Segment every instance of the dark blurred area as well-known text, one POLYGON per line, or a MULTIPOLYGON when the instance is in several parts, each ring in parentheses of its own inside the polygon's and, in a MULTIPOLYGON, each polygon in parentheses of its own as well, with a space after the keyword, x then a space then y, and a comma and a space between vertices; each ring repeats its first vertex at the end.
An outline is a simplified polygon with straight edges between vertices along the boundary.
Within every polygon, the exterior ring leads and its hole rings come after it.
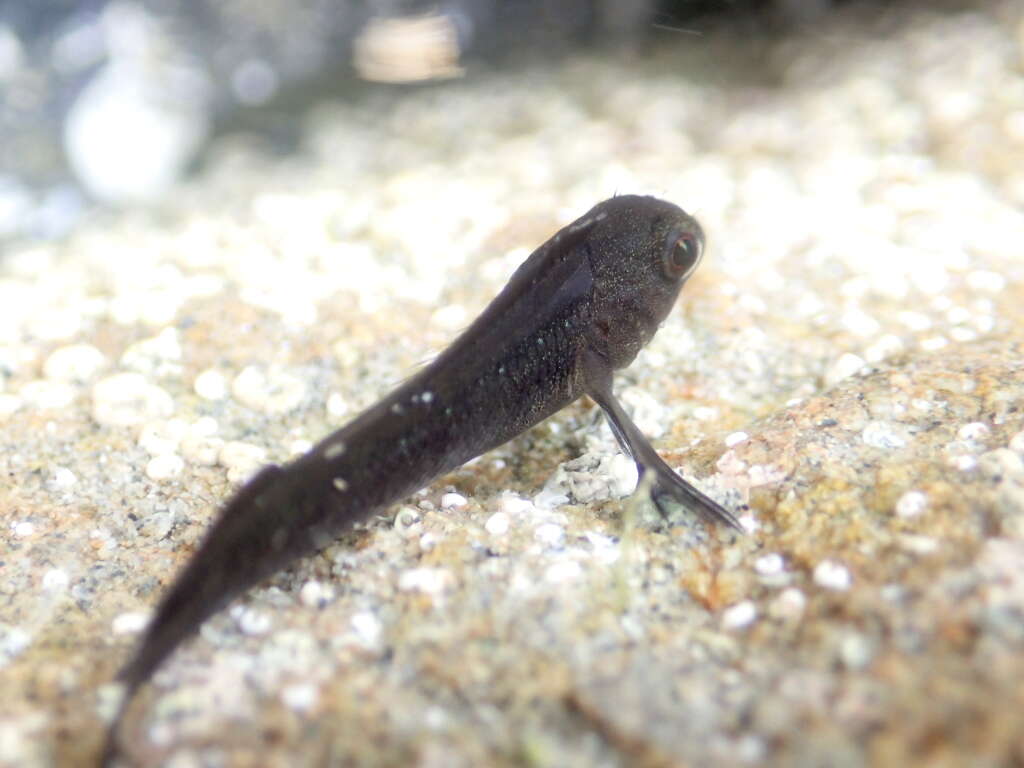
POLYGON ((450 0, 437 3, 402 0, 169 0, 1 0, 0 5, 0 239, 51 238, 68 231, 91 206, 153 203, 194 166, 213 135, 241 127, 267 135, 271 144, 286 152, 298 131, 296 116, 304 106, 367 82, 417 84, 473 75, 474 68, 516 65, 526 58, 557 57, 583 46, 633 49, 640 56, 651 39, 672 34, 697 35, 709 25, 740 24, 750 34, 769 34, 815 21, 841 2, 828 0, 450 0))

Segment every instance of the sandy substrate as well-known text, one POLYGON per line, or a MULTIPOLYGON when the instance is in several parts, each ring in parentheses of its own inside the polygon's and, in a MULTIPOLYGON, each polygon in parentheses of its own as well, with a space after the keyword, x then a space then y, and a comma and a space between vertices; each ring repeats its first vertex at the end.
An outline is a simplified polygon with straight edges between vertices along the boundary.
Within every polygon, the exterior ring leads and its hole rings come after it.
POLYGON ((7 254, 0 271, 0 675, 0 765, 80 765, 95 757, 118 694, 110 683, 163 590, 187 559, 221 503, 261 462, 287 460, 367 406, 468 323, 536 244, 613 192, 656 193, 696 213, 709 234, 709 254, 664 328, 617 384, 623 399, 668 461, 740 511, 750 534, 711 530, 682 512, 668 524, 629 498, 631 471, 591 404, 580 402, 509 445, 463 468, 237 601, 169 660, 130 711, 124 734, 126 765, 350 765, 1006 765, 1024 757, 1024 333, 1024 13, 1007 1, 959 11, 904 11, 880 20, 840 14, 805 35, 763 45, 729 35, 671 39, 640 59, 590 56, 418 90, 369 92, 309 114, 301 153, 283 162, 243 139, 224 140, 203 173, 161 210, 99 220, 61 244, 7 254))

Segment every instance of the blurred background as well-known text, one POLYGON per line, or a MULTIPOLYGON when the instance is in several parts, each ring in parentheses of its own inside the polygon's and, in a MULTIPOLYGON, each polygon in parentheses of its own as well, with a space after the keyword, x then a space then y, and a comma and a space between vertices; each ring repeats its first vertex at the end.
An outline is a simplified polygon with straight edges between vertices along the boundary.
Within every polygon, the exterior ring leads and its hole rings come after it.
POLYGON ((841 3, 828 0, 574 0, 447 0, 437 3, 414 0, 231 0, 151 0, 142 3, 119 0, 3 0, 0 4, 0 241, 62 235, 94 206, 157 203, 177 181, 201 165, 206 150, 218 136, 243 131, 258 137, 268 152, 287 154, 301 141, 303 112, 326 98, 358 103, 366 95, 368 83, 383 83, 390 98, 401 99, 408 87, 476 75, 496 68, 514 71, 528 62, 554 61, 580 49, 629 51, 641 58, 653 47, 691 45, 712 27, 735 27, 752 42, 818 22, 841 3))

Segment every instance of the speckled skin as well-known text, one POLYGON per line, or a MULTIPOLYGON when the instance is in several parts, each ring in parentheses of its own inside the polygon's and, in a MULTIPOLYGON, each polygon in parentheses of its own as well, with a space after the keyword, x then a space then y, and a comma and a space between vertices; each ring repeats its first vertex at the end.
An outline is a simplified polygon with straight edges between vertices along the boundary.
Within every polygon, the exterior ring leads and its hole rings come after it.
MULTIPOLYGON (((378 403, 289 465, 265 467, 229 501, 189 564, 162 600, 135 656, 120 675, 126 686, 125 704, 165 658, 206 619, 234 597, 295 559, 325 547, 342 531, 474 457, 516 436, 587 393, 603 408, 622 449, 636 460, 640 474, 651 474, 650 493, 660 509, 666 497, 690 507, 708 519, 740 528, 732 515, 677 476, 658 456, 612 395, 612 371, 630 364, 667 316, 683 284, 700 262, 704 234, 695 220, 673 204, 650 197, 620 196, 601 203, 535 250, 476 321, 434 362, 378 403)), ((115 719, 104 761, 113 754, 115 719)))

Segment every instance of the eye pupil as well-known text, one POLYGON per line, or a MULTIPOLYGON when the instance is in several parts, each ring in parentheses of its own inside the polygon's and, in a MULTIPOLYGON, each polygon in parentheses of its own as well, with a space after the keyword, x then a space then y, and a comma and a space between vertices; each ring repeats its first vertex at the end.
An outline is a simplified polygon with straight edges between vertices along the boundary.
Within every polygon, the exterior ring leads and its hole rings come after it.
POLYGON ((696 237, 691 233, 685 232, 676 238, 668 251, 665 266, 666 273, 669 278, 678 279, 686 275, 693 270, 700 258, 701 252, 701 247, 696 237))
POLYGON ((694 248, 695 244, 692 238, 688 236, 684 236, 677 240, 673 252, 673 260, 678 268, 684 269, 691 265, 695 257, 694 248))

